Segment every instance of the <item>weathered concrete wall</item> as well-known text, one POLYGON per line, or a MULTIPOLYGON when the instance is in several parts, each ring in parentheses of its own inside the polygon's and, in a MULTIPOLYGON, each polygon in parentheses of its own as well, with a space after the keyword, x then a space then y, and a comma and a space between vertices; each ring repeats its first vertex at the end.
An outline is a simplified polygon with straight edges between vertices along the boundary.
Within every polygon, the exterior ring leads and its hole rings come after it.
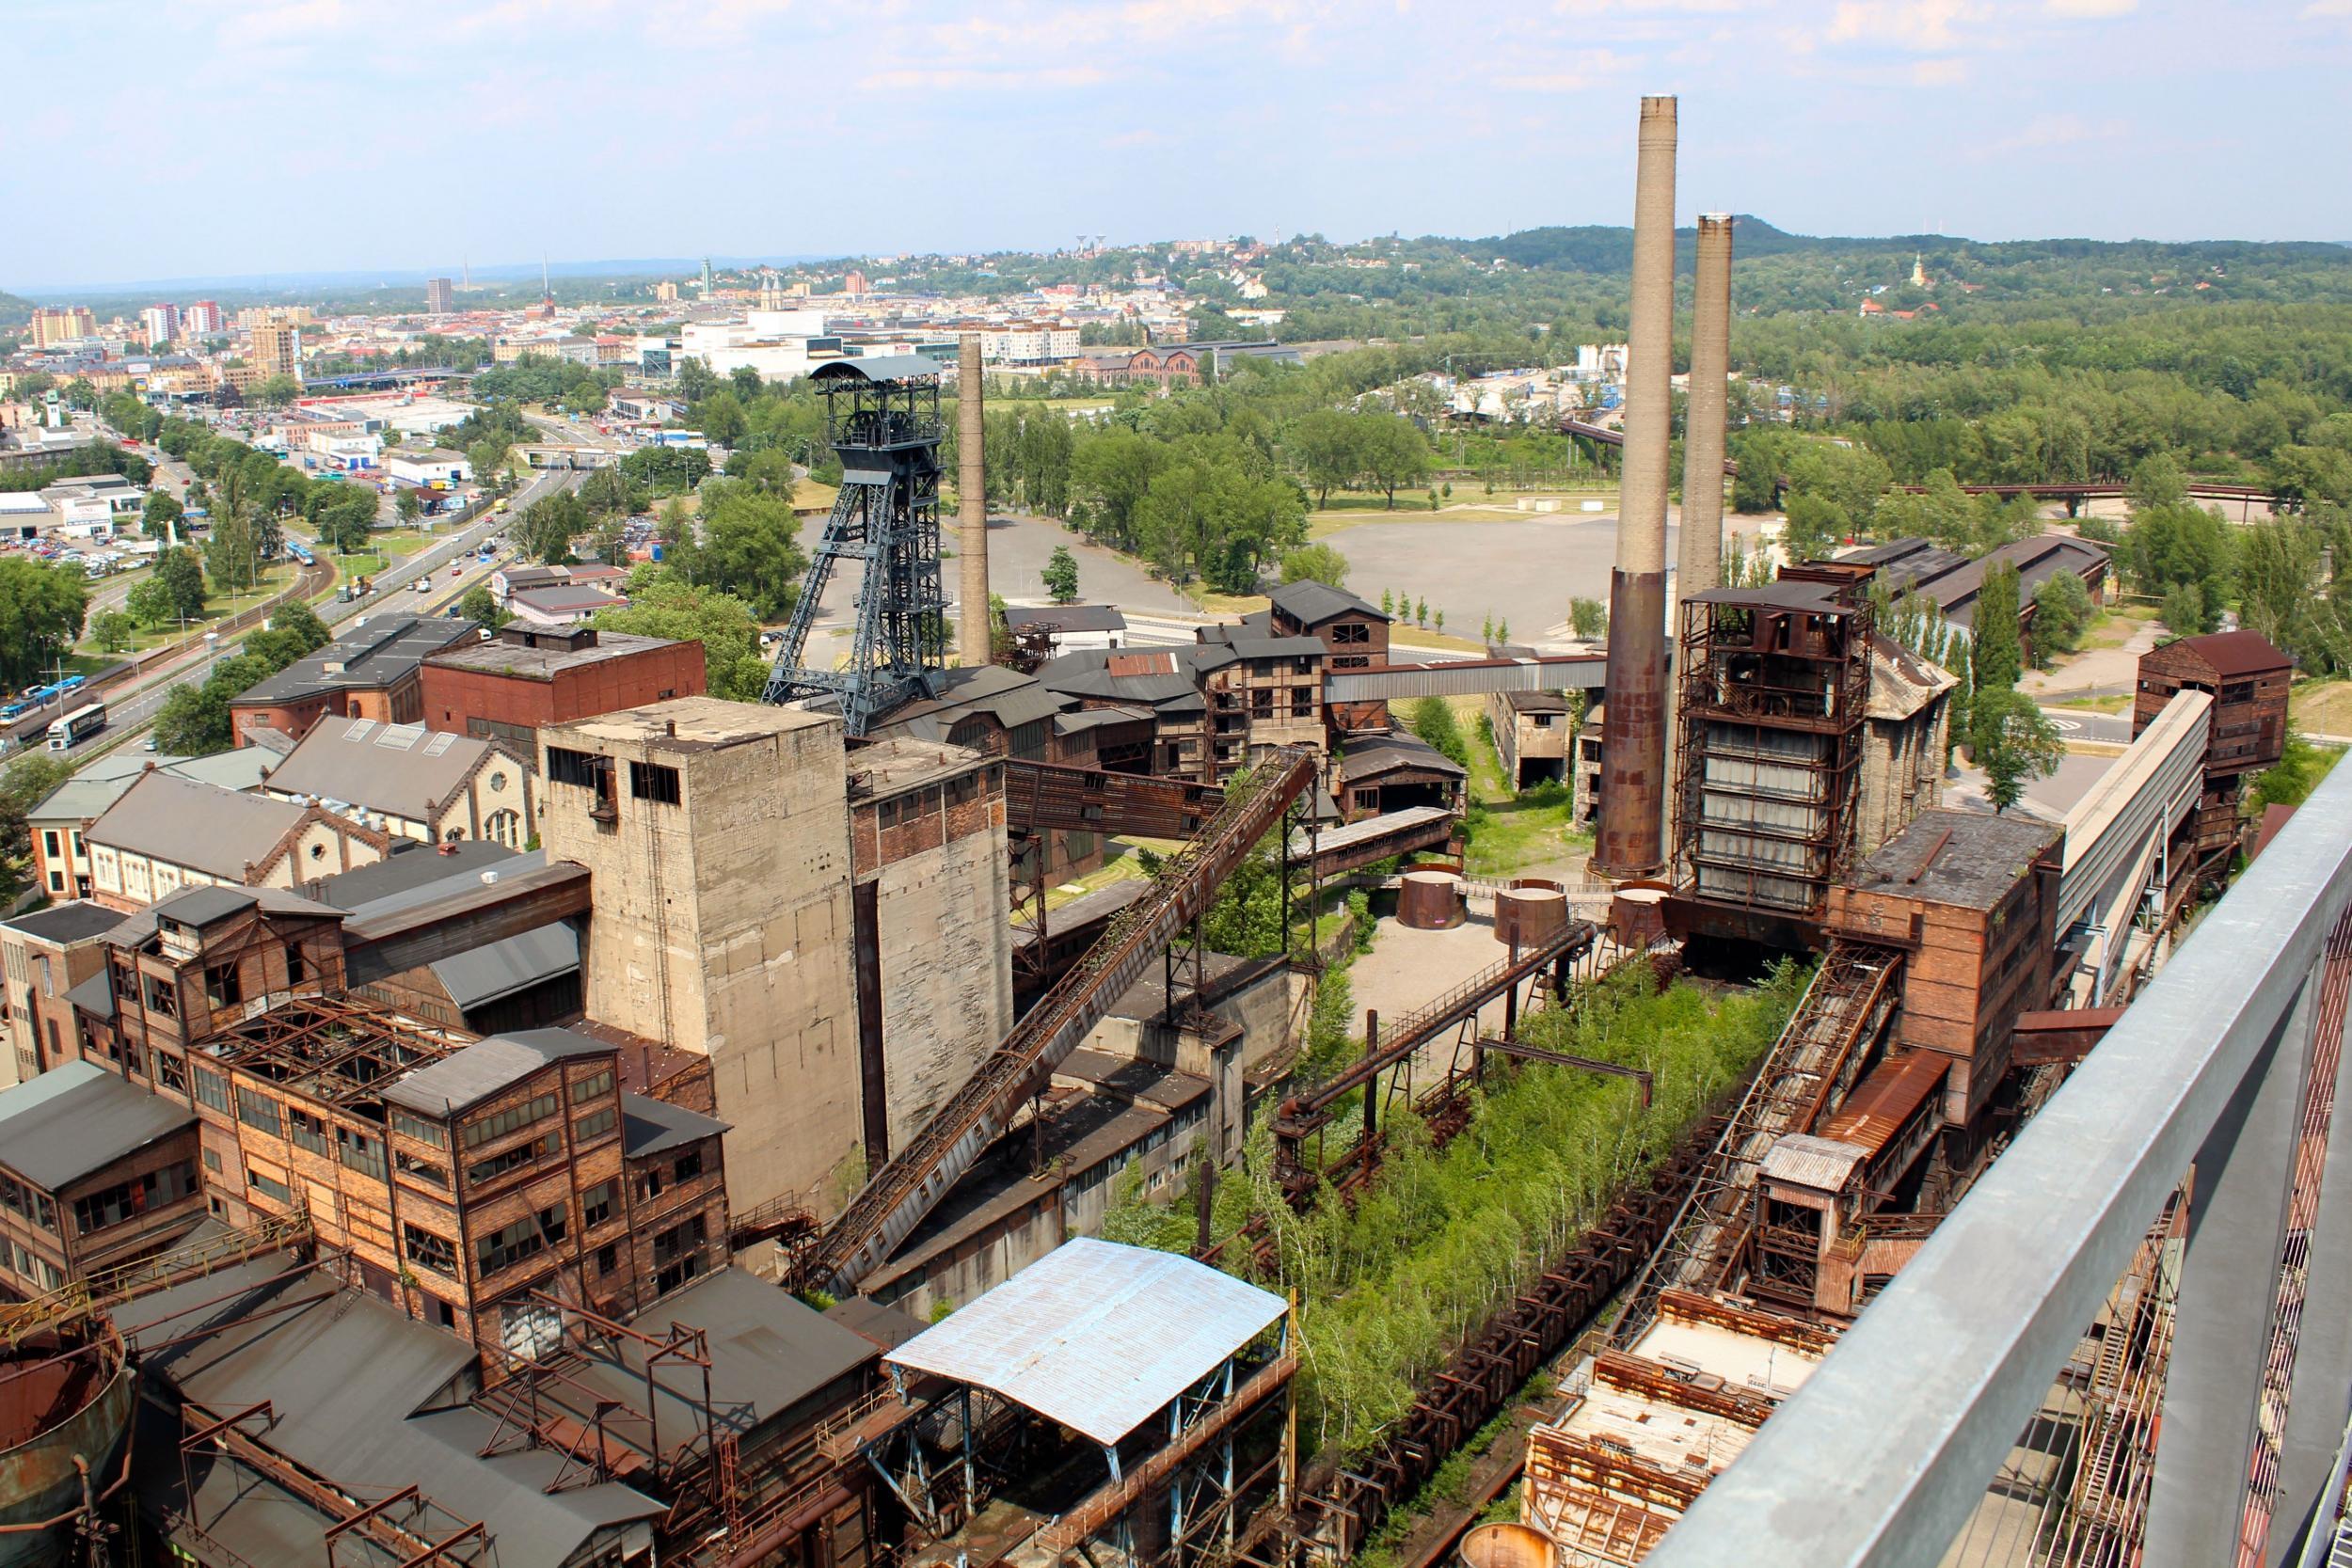
POLYGON ((830 718, 688 698, 542 731, 543 745, 615 758, 610 827, 590 816, 599 792, 549 774, 543 750, 542 840, 552 856, 587 864, 595 879, 595 906, 584 954, 590 1017, 711 1058, 718 1116, 734 1126, 724 1142, 730 1200, 739 1211, 792 1193, 828 1212, 840 1202, 838 1174, 859 1142, 858 1057, 851 962, 850 867, 841 726, 830 718), (630 761, 677 768, 681 797, 677 805, 631 794, 630 761))
POLYGON ((878 872, 885 1082, 891 1148, 902 1148, 948 1098, 962 1085, 1012 1026, 1012 1000, 1006 833, 999 817, 972 832, 887 863, 878 872))
POLYGON ((1867 856, 1902 831, 1921 810, 1940 804, 1949 706, 1949 693, 1940 693, 1910 719, 1896 721, 1873 718, 1866 724, 1860 784, 1858 856, 1867 856))

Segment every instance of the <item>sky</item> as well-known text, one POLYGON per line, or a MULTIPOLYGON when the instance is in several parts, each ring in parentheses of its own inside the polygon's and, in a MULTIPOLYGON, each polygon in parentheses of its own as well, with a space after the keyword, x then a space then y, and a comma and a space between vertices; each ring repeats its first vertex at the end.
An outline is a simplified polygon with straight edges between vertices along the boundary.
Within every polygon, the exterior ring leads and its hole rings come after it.
POLYGON ((493 263, 706 254, 748 257, 1056 248, 1099 233, 1113 243, 1236 235, 1494 234, 1540 225, 1630 222, 1636 101, 1645 92, 1680 95, 1678 214, 1737 210, 1801 233, 2352 240, 2351 0, 0 0, 10 41, 0 289, 18 293, 156 278, 380 269, 388 279, 493 263))

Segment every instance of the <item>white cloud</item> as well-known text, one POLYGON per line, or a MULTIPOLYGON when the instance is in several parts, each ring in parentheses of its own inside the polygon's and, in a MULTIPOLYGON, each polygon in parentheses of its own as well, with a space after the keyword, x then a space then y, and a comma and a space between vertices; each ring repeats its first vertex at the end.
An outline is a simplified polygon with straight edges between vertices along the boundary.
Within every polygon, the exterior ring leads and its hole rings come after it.
POLYGON ((1917 61, 1911 67, 1910 77, 1915 85, 1926 87, 1956 86, 1964 83, 1968 76, 1968 61, 1956 57, 1944 57, 1917 61))
POLYGON ((2126 15, 2137 9, 2138 0, 2044 0, 2044 8, 2053 15, 2072 19, 2108 19, 2126 15))
POLYGON ((1829 42, 1874 44, 1924 53, 1938 53, 1949 50, 1963 42, 1954 24, 1976 19, 1976 8, 1964 0, 1841 0, 1833 16, 1827 35, 1829 42))
POLYGON ((870 73, 858 81, 862 89, 908 90, 962 90, 996 87, 1094 86, 1108 79, 1106 72, 1089 66, 1039 71, 952 68, 899 69, 870 73))

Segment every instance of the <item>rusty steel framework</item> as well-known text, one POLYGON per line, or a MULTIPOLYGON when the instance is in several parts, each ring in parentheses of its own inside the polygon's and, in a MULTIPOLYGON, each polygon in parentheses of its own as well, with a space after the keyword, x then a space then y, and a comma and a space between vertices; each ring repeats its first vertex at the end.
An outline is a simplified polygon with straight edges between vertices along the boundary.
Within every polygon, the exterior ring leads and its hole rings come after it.
POLYGON ((1682 738, 1674 839, 1674 881, 1677 903, 1729 913, 1714 927, 1724 934, 1756 935, 1779 922, 1817 922, 1834 880, 1851 869, 1858 848, 1860 789, 1874 627, 1873 607, 1858 589, 1786 578, 1763 589, 1717 589, 1682 601, 1678 650, 1677 729, 1682 738))
POLYGON ((1668 1288, 1709 1289, 1741 1251, 1760 1161, 1781 1136, 1811 1131, 1842 1085, 1853 1083, 1877 1037, 1890 1023, 1899 998, 1900 952, 1840 941, 1824 959, 1692 1180, 1656 1254, 1645 1262, 1614 1322, 1613 1340, 1629 1346, 1653 1318, 1660 1294, 1668 1288))
POLYGON ((215 1037, 218 1060, 342 1109, 376 1098, 381 1084, 473 1042, 476 1037, 467 1031, 437 1027, 381 1006, 347 997, 299 996, 262 1012, 215 1037))
POLYGON ((1163 865, 1145 895, 1119 915, 1093 948, 1020 1022, 974 1075, 900 1153, 872 1178, 810 1254, 800 1282, 830 1289, 850 1287, 884 1258, 1012 1123, 1039 1081, 1062 1062, 1152 961, 1205 912, 1216 890, 1315 780, 1319 758, 1311 748, 1293 747, 1274 752, 1238 785, 1228 787, 1216 815, 1163 865))
MULTIPOLYGON (((1294 1206, 1304 1206, 1326 1178, 1345 1187, 1359 1183, 1377 1161, 1383 1108, 1391 1101, 1414 1102, 1411 1068, 1414 1056, 1452 1028, 1462 1029, 1467 1051, 1458 1051, 1437 1090, 1448 1105, 1460 1099, 1458 1079, 1475 1080, 1489 1051, 1534 1055, 1515 1040, 1521 986, 1549 974, 1554 997, 1565 995, 1572 967, 1594 951, 1598 930, 1589 922, 1572 922, 1533 948, 1518 950, 1410 1014, 1383 1038, 1376 1013, 1367 1014, 1365 1055, 1324 1084, 1283 1101, 1273 1122, 1276 1179, 1294 1206), (1345 1096, 1361 1089, 1361 1135, 1331 1164, 1308 1159, 1305 1144, 1329 1128, 1345 1096), (1480 1010, 1500 998, 1505 1006, 1502 1039, 1489 1044, 1479 1039, 1476 1025, 1480 1010)), ((1545 1059, 1608 1071, 1615 1067, 1544 1053, 1545 1059)))
POLYGON ((484 1521, 463 1519, 437 1506, 413 1482, 364 1506, 349 1499, 335 1482, 270 1446, 263 1438, 278 1419, 271 1402, 266 1400, 234 1409, 216 1411, 190 1401, 180 1408, 182 1430, 178 1444, 184 1511, 177 1521, 189 1532, 226 1551, 225 1544, 214 1541, 198 1507, 193 1459, 202 1451, 261 1476, 336 1521, 324 1528, 326 1568, 353 1560, 342 1556, 344 1538, 356 1530, 373 1547, 360 1560, 387 1553, 405 1568, 429 1568, 436 1564, 484 1568, 496 1562, 495 1548, 484 1521))

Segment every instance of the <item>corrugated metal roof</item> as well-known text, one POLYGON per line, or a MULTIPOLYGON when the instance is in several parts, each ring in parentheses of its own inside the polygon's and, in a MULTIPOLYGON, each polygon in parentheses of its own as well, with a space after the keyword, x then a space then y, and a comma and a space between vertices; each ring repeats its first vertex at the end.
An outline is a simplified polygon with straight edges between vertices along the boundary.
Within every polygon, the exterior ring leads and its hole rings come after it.
POLYGON ((122 1156, 195 1123, 194 1113, 85 1060, 64 1064, 0 1094, 0 1163, 38 1186, 53 1193, 122 1156))
POLYGON ((1839 1191, 1853 1169, 1866 1158, 1868 1151, 1855 1145, 1807 1134, 1787 1134, 1777 1140, 1766 1153, 1758 1167, 1759 1180, 1779 1181, 1834 1193, 1839 1191))
POLYGON ((1950 1059, 1931 1052, 1915 1052, 1883 1062, 1852 1091, 1842 1109, 1823 1126, 1823 1136, 1863 1148, 1874 1157, 1945 1080, 1950 1059))
POLYGON ((1103 1444, 1116 1443, 1281 1318, 1286 1309, 1281 1298, 1182 1256, 1079 1237, 888 1354, 889 1362, 991 1389, 1103 1444))
POLYGON ((660 1152, 726 1132, 731 1125, 678 1105, 626 1091, 621 1095, 626 1157, 634 1158, 660 1152))
POLYGON ((553 1061, 570 1055, 614 1052, 615 1047, 566 1029, 540 1027, 485 1038, 406 1074, 382 1090, 384 1100, 426 1113, 444 1115, 461 1110, 536 1072, 553 1061))
POLYGON ((854 376, 874 381, 902 380, 941 374, 945 367, 935 360, 917 355, 898 355, 828 361, 811 372, 812 379, 845 379, 854 376))
POLYGON ((558 921, 432 963, 432 972, 461 1011, 478 1007, 580 969, 579 933, 567 922, 558 921))

